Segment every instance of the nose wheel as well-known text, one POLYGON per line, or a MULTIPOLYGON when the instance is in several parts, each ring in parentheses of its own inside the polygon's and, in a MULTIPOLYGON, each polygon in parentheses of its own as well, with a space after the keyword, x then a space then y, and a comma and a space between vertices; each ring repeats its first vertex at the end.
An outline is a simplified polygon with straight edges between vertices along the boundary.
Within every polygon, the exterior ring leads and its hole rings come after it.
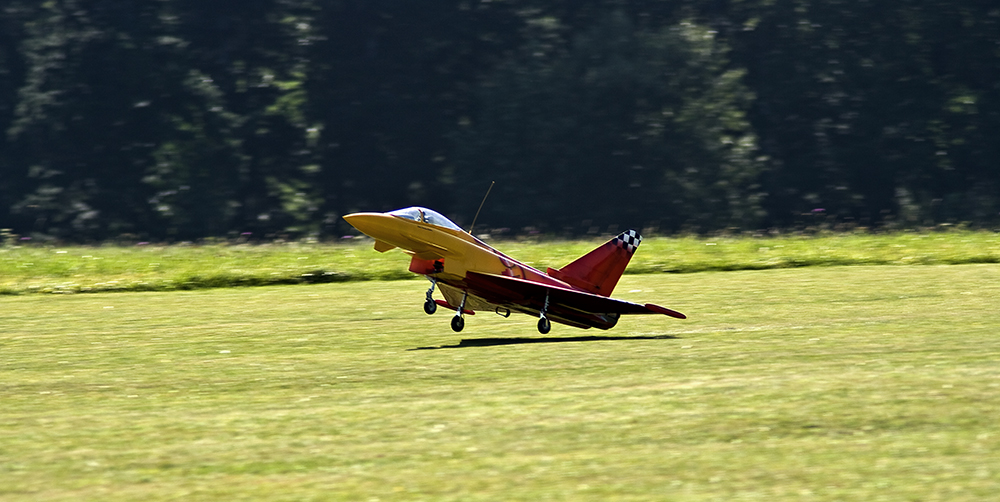
POLYGON ((432 284, 428 291, 426 293, 426 299, 423 307, 426 314, 431 315, 435 313, 437 309, 437 305, 433 298, 433 293, 437 282, 435 278, 431 278, 430 280, 432 284))

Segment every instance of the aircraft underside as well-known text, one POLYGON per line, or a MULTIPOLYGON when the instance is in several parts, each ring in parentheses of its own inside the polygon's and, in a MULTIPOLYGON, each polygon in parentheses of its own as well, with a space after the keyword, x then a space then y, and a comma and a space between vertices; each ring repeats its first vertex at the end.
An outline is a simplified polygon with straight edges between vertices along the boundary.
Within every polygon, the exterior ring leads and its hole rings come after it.
POLYGON ((487 292, 463 290, 460 285, 455 285, 431 279, 433 284, 427 295, 425 303, 425 312, 432 314, 438 305, 457 311, 451 323, 453 330, 457 332, 464 328, 463 314, 473 314, 477 312, 493 312, 505 318, 516 312, 539 318, 538 329, 540 333, 547 334, 551 328, 550 321, 585 329, 593 327, 606 330, 616 326, 620 314, 591 313, 572 308, 559 303, 547 302, 547 296, 527 296, 515 299, 509 298, 500 298, 487 292), (431 295, 435 286, 439 288, 446 299, 434 301, 431 295))

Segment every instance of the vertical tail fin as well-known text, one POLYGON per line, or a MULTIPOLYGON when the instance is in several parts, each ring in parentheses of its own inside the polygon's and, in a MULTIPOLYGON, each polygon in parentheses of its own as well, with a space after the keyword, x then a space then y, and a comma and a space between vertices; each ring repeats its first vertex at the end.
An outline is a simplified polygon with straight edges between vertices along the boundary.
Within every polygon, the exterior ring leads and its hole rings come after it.
POLYGON ((619 235, 587 254, 560 269, 548 268, 548 274, 555 278, 592 293, 609 297, 642 239, 638 232, 634 230, 629 230, 619 235))

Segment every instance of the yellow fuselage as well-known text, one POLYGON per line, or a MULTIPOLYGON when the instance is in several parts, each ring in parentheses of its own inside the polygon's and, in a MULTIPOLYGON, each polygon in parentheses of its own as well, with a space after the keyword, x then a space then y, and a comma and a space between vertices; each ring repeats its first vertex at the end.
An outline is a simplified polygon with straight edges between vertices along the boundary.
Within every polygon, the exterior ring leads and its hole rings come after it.
POLYGON ((354 227, 376 240, 375 249, 382 252, 398 247, 413 255, 410 271, 425 274, 433 271, 439 281, 458 283, 463 282, 468 271, 514 277, 568 287, 569 285, 504 255, 466 232, 424 222, 411 220, 384 213, 355 213, 343 217, 354 227), (436 262, 437 268, 421 269, 421 262, 427 262, 430 268, 436 262))

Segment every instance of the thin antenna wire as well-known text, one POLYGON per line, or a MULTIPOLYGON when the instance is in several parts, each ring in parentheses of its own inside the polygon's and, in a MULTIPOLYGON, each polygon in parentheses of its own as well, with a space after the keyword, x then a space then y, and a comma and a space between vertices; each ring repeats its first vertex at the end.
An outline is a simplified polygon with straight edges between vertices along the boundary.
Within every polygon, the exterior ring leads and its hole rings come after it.
POLYGON ((496 181, 492 181, 475 215, 472 223, 468 232, 471 235, 475 224, 478 218, 480 212, 492 188, 496 181))

